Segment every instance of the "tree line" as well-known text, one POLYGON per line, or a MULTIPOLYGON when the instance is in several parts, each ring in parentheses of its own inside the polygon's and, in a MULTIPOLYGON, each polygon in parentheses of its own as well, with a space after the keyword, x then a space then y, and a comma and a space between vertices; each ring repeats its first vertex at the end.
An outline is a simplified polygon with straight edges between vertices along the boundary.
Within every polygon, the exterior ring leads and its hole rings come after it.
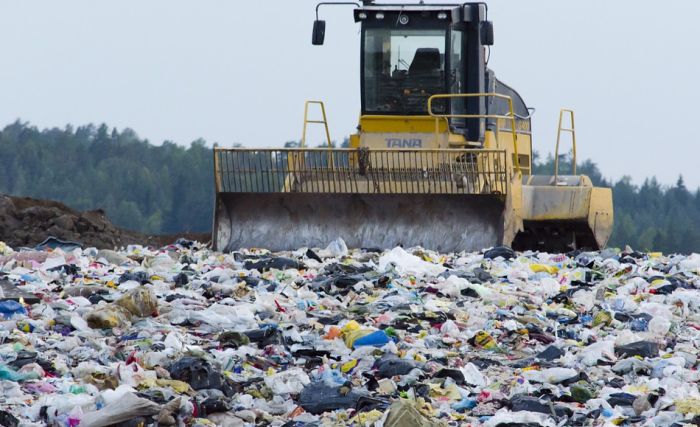
POLYGON ((5 127, 0 133, 0 193, 61 201, 72 208, 80 210, 103 208, 112 222, 123 228, 150 233, 165 233, 206 231, 210 228, 213 199, 213 154, 203 140, 195 140, 187 148, 168 141, 160 145, 153 145, 130 129, 110 131, 106 125, 56 128, 42 130, 18 121, 5 127))
MULTIPOLYGON (((211 229, 214 194, 213 159, 212 149, 200 138, 186 147, 167 141, 157 146, 140 137, 131 129, 111 130, 104 124, 41 130, 24 122, 17 121, 0 130, 0 193, 57 200, 79 210, 103 208, 112 222, 121 227, 147 233, 207 232, 211 229)), ((636 249, 687 253, 700 250, 700 189, 690 192, 680 176, 674 186, 663 186, 653 176, 636 186, 628 175, 614 182, 606 179, 593 161, 587 160, 578 166, 578 173, 588 175, 596 185, 612 187, 614 196, 615 226, 610 245, 618 247, 629 245, 636 249)), ((550 156, 544 159, 535 158, 534 173, 552 174, 554 159, 550 156)), ((571 166, 565 157, 559 160, 562 173, 566 173, 571 166)), ((290 141, 284 146, 293 147, 296 142, 290 141)))

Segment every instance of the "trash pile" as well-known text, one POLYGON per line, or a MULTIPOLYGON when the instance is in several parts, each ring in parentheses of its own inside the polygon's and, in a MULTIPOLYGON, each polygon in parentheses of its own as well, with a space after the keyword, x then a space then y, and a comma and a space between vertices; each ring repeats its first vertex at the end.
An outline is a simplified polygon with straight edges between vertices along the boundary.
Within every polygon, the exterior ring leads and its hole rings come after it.
POLYGON ((422 249, 350 250, 340 238, 327 247, 275 253, 256 248, 223 255, 186 239, 157 250, 134 245, 120 251, 79 248, 18 251, 0 242, 0 281, 35 299, 0 295, 0 425, 119 426, 153 425, 292 426, 348 425, 398 427, 432 427, 452 425, 520 426, 595 425, 679 425, 700 423, 700 398, 697 347, 700 343, 700 257, 610 250, 564 254, 518 253, 502 246, 479 253, 442 254, 422 249))

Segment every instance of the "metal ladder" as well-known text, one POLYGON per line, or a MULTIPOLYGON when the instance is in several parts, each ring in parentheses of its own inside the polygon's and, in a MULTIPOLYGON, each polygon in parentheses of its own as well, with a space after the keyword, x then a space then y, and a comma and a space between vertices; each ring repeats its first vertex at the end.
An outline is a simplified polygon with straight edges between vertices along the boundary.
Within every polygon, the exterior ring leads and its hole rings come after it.
POLYGON ((560 112, 558 126, 557 137, 555 149, 555 159, 554 182, 556 186, 558 181, 559 159, 559 150, 561 134, 563 132, 569 132, 572 137, 572 152, 573 156, 572 163, 572 175, 576 175, 576 141, 575 130, 574 111, 570 109, 561 109, 560 112), (568 113, 570 118, 570 128, 564 128, 563 126, 564 113, 568 113))
POLYGON ((327 120, 324 103, 321 101, 314 100, 310 100, 305 102, 304 113, 304 121, 302 137, 300 143, 300 147, 304 148, 305 146, 307 127, 309 123, 316 124, 323 124, 325 129, 328 147, 332 147, 327 120), (322 116, 322 120, 309 120, 308 117, 309 104, 315 104, 320 105, 322 116))

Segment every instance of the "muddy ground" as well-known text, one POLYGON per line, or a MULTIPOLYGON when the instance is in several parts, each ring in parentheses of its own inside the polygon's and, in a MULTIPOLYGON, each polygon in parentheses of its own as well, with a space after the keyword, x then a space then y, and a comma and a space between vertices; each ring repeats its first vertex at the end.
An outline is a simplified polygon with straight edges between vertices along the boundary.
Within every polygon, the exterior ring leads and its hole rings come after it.
POLYGON ((172 235, 149 235, 119 228, 110 222, 103 210, 99 209, 81 212, 75 210, 59 202, 22 197, 0 195, 0 240, 14 248, 35 246, 51 236, 64 240, 77 242, 86 247, 92 247, 113 249, 132 244, 159 247, 172 243, 180 237, 205 242, 210 241, 210 233, 183 233, 172 235))

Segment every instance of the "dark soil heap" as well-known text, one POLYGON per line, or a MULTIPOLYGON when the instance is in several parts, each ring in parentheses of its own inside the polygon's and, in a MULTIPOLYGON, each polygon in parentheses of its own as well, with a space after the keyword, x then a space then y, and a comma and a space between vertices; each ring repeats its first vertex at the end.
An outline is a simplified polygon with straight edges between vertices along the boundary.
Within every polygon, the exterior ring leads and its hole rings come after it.
MULTIPOLYGON (((174 242, 178 236, 150 236, 116 227, 107 218, 104 211, 100 209, 78 212, 59 202, 12 196, 0 195, 0 239, 12 247, 33 247, 52 236, 62 240, 74 241, 86 247, 107 248, 117 248, 132 244, 162 246, 174 242)), ((181 236, 200 241, 208 240, 208 234, 182 234, 181 236)))

